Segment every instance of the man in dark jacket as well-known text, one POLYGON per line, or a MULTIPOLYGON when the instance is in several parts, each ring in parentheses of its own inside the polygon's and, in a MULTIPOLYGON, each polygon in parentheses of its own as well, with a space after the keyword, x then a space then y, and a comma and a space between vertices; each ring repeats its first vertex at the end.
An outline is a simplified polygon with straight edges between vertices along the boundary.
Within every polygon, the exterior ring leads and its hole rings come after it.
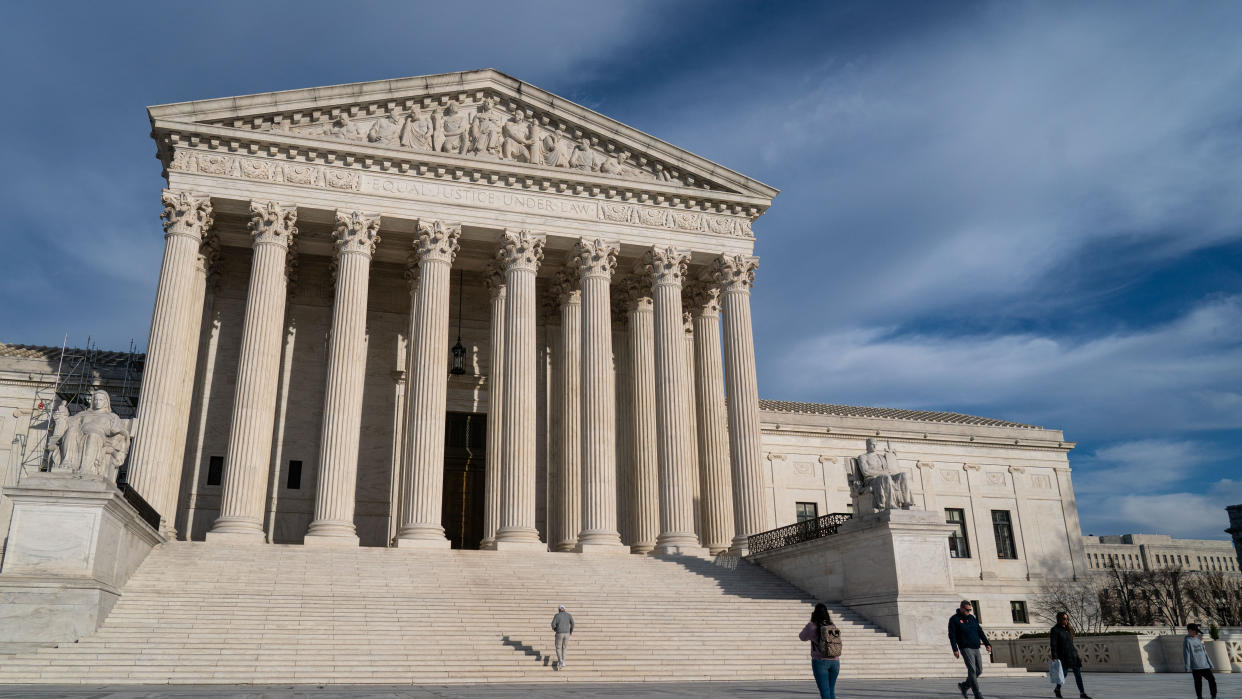
POLYGON ((968 672, 966 680, 958 684, 958 688, 964 698, 967 697, 967 689, 973 690, 975 699, 984 699, 976 679, 982 671, 981 645, 991 654, 991 646, 976 617, 971 614, 972 606, 969 600, 962 600, 958 610, 948 621, 948 636, 955 658, 961 658, 964 662, 968 672))

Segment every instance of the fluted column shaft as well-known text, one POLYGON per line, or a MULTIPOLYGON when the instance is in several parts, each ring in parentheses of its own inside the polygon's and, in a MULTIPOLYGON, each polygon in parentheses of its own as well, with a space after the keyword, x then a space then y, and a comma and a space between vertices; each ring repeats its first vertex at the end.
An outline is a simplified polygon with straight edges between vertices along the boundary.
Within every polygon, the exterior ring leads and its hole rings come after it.
POLYGON ((648 253, 646 261, 653 279, 657 435, 660 483, 660 530, 655 549, 655 553, 702 553, 695 533, 693 517, 693 490, 688 436, 693 428, 689 422, 690 408, 687 404, 684 327, 682 310, 681 287, 689 257, 687 253, 671 248, 655 248, 648 253))
POLYGON ((290 245, 297 231, 295 207, 271 202, 252 202, 250 228, 254 243, 233 406, 223 479, 220 514, 207 535, 208 540, 241 541, 261 543, 266 540, 263 523, 276 406, 287 289, 286 263, 290 245))
POLYGON ((545 550, 535 525, 536 489, 535 484, 537 395, 536 390, 536 322, 535 275, 543 257, 543 237, 524 231, 506 231, 501 240, 501 258, 505 265, 506 293, 503 383, 501 524, 496 536, 496 549, 501 550, 512 549, 545 550))
POLYGON ((479 548, 486 549, 494 548, 496 532, 500 522, 501 460, 503 425, 502 421, 503 407, 502 387, 503 383, 504 331, 506 292, 504 269, 494 262, 488 269, 485 278, 490 296, 489 357, 487 437, 485 460, 484 535, 479 548))
POLYGON ((581 414, 583 483, 582 496, 582 531, 578 538, 578 550, 584 553, 627 553, 617 530, 616 502, 617 484, 616 451, 616 398, 612 346, 612 321, 610 297, 611 278, 615 270, 619 245, 601 240, 581 239, 575 249, 582 293, 582 361, 581 372, 582 410, 581 414))
POLYGON ((724 354, 730 453, 733 470, 733 492, 735 533, 731 552, 737 555, 748 555, 748 536, 763 531, 764 522, 763 493, 763 475, 758 391, 750 303, 750 292, 758 262, 757 258, 737 255, 718 258, 713 265, 715 280, 720 286, 724 329, 724 354))
POLYGON ((631 459, 632 466, 631 475, 633 526, 631 548, 632 553, 648 553, 654 550, 660 527, 659 463, 657 440, 653 304, 650 283, 638 283, 632 288, 628 312, 628 341, 630 361, 631 423, 632 434, 631 459))
POLYGON ((695 285, 691 293, 695 347, 695 403, 697 414, 700 487, 701 541, 713 555, 727 551, 732 543, 734 527, 731 479, 721 346, 718 290, 713 286, 695 285))
POLYGON ((451 267, 459 246, 460 227, 439 221, 419 221, 414 244, 418 256, 419 286, 412 312, 414 316, 414 334, 411 345, 411 375, 407 378, 411 395, 408 427, 407 466, 402 523, 397 535, 397 546, 445 548, 450 546, 442 524, 445 425, 448 369, 446 363, 451 267))
POLYGON ((314 516, 305 537, 305 544, 358 545, 354 519, 358 457, 366 363, 366 320, 370 262, 378 239, 379 215, 337 211, 335 232, 336 281, 322 422, 314 516))
POLYGON ((577 287, 576 272, 558 278, 554 291, 560 311, 561 346, 556 399, 560 418, 559 441, 559 491, 556 495, 557 540, 552 542, 555 551, 573 551, 577 545, 582 521, 582 470, 583 464, 582 401, 582 293, 577 287))
POLYGON ((683 285, 683 316, 685 367, 684 404, 687 411, 687 423, 690 427, 687 438, 689 442, 687 451, 689 464, 688 468, 692 494, 694 531, 700 542, 704 542, 703 535, 701 486, 702 475, 699 460, 699 449, 697 427, 697 409, 695 403, 696 381, 693 323, 691 315, 686 309, 686 290, 683 285))
POLYGON ((175 526, 175 486, 170 484, 178 482, 184 451, 177 451, 177 444, 184 445, 188 426, 188 408, 193 381, 186 382, 187 364, 192 364, 197 349, 195 340, 199 329, 204 285, 198 283, 195 269, 204 239, 212 225, 211 204, 208 196, 164 189, 162 196, 164 206, 165 248, 160 272, 136 417, 142 429, 133 446, 127 477, 128 483, 156 508, 161 517, 161 530, 169 533, 175 526), (172 490, 171 499, 164 494, 172 490))

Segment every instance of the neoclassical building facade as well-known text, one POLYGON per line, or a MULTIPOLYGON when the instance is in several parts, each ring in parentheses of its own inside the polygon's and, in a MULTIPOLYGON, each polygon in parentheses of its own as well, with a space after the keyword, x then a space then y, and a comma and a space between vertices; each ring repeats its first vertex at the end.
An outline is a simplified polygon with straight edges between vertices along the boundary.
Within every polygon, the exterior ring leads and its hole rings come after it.
POLYGON ((765 528, 759 410, 749 298, 757 264, 751 223, 767 208, 776 190, 493 70, 156 106, 148 110, 168 184, 162 196, 166 237, 128 479, 161 515, 164 531, 193 539, 340 545, 515 548, 592 552, 745 552, 746 537, 765 528))

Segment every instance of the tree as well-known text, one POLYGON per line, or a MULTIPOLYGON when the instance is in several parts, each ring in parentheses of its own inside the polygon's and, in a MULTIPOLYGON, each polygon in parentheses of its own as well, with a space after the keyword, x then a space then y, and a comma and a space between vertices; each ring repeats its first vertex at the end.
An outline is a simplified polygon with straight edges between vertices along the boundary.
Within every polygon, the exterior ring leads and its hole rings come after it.
POLYGON ((1141 589, 1146 592, 1155 613, 1159 620, 1176 630, 1187 624, 1189 608, 1186 593, 1188 574, 1179 565, 1147 572, 1141 576, 1141 589))
POLYGON ((1106 609, 1105 622, 1116 625, 1136 626, 1149 624, 1151 620, 1150 606, 1146 601, 1142 582, 1145 574, 1141 571, 1118 568, 1114 561, 1110 566, 1110 581, 1101 594, 1101 600, 1106 609))
POLYGON ((1204 620, 1222 626, 1242 626, 1242 576, 1221 571, 1206 571, 1193 575, 1188 579, 1185 587, 1187 600, 1196 613, 1204 620))
POLYGON ((1067 612, 1072 627, 1081 633, 1092 633, 1102 631, 1104 626, 1100 605, 1100 589, 1091 581, 1074 581, 1057 579, 1045 581, 1035 599, 1032 610, 1036 617, 1051 625, 1056 624, 1056 615, 1060 612, 1067 612))

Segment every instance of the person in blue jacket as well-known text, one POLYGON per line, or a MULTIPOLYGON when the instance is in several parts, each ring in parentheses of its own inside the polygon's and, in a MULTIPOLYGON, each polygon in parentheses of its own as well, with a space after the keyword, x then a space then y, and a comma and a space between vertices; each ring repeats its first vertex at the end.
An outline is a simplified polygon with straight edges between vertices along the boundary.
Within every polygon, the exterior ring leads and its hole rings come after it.
POLYGON ((948 620, 948 636, 955 658, 962 658, 967 669, 967 677, 965 681, 958 683, 958 688, 964 698, 966 698, 968 689, 973 690, 975 699, 983 699, 977 678, 982 672, 982 659, 980 651, 981 646, 991 653, 991 646, 976 617, 971 614, 972 606, 969 600, 962 600, 957 612, 948 620))

